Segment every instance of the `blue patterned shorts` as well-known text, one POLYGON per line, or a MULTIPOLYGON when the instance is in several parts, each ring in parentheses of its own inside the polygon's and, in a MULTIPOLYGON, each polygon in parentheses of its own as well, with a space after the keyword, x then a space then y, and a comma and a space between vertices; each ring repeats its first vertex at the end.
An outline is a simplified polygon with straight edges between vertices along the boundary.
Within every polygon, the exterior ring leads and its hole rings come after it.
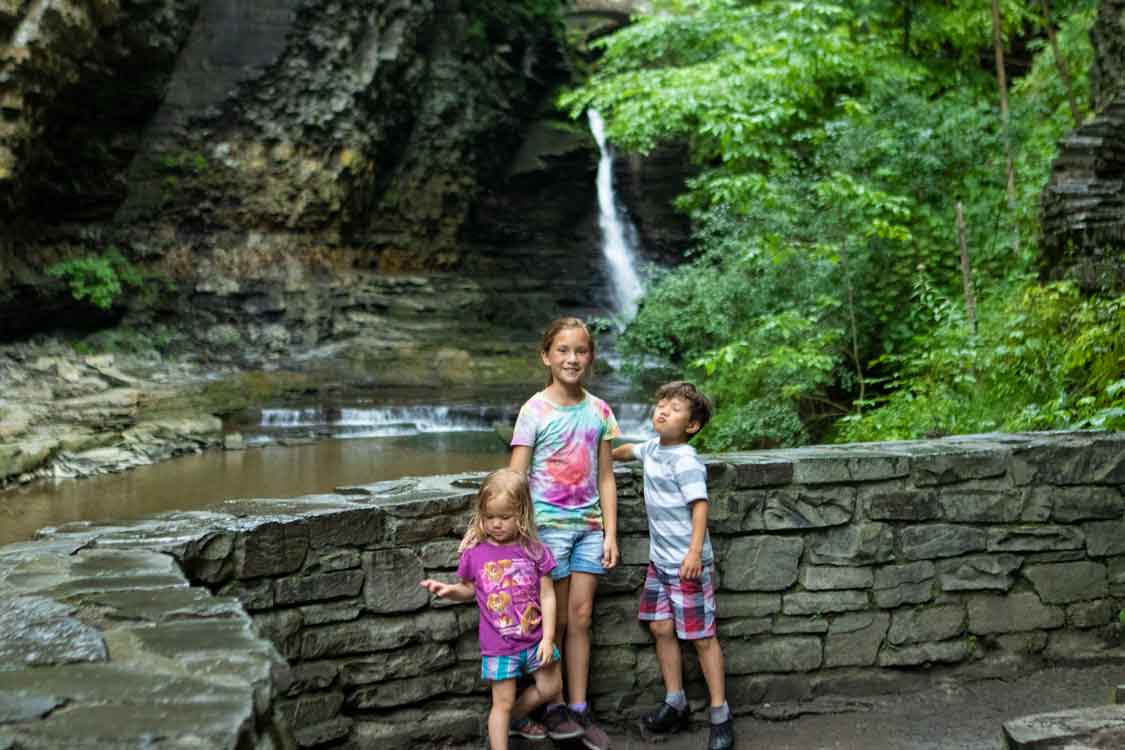
MULTIPOLYGON (((542 667, 537 658, 538 644, 537 644, 515 654, 500 656, 482 656, 481 678, 486 681, 500 681, 530 674, 542 667)), ((561 659, 561 654, 556 645, 553 651, 552 661, 557 662, 561 659)))

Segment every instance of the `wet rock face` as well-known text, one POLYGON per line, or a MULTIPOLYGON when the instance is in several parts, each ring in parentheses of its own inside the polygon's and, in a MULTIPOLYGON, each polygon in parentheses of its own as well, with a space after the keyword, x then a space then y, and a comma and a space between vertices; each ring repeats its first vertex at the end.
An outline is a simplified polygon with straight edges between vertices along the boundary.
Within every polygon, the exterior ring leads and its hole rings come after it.
POLYGON ((1095 47, 1095 61, 1092 77, 1096 116, 1063 139, 1049 181, 1041 197, 1043 233, 1042 248, 1045 273, 1053 278, 1073 278, 1087 290, 1125 290, 1125 159, 1125 42, 1125 0, 1102 0, 1091 36, 1095 47))
POLYGON ((59 260, 119 248, 129 259, 191 286, 215 266, 253 280, 274 273, 330 275, 342 266, 386 272, 450 270, 460 263, 457 236, 485 175, 499 173, 518 145, 522 123, 560 76, 555 24, 517 5, 446 0, 388 0, 336 3, 300 0, 105 0, 95 3, 58 0, 0 4, 0 42, 10 43, 0 66, 0 101, 4 111, 0 149, 0 336, 11 336, 81 319, 81 309, 68 307, 66 286, 43 275, 43 269, 59 260))

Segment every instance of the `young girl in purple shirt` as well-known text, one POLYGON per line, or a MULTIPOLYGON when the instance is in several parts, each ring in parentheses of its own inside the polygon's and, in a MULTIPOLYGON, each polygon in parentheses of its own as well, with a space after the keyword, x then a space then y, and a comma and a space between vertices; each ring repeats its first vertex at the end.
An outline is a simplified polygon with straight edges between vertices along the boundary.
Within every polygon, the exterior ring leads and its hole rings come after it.
MULTIPOLYGON (((482 659, 481 677, 492 684, 492 704, 488 724, 491 750, 507 750, 510 734, 533 740, 547 739, 546 729, 527 715, 561 690, 560 652, 555 645, 556 603, 551 573, 556 564, 550 550, 539 541, 534 523, 531 499, 525 474, 504 468, 486 476, 479 492, 473 516, 460 548, 459 583, 453 584, 427 579, 420 584, 437 596, 456 601, 476 600, 480 614, 479 636, 482 659), (517 677, 532 674, 534 683, 517 696, 517 677)), ((576 726, 570 737, 580 736, 584 731, 576 726)))

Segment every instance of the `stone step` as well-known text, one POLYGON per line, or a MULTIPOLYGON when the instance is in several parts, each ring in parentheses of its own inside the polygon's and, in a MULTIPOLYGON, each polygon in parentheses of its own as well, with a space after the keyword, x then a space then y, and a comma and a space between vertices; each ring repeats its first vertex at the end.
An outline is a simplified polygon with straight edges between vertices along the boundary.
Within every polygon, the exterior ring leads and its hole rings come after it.
POLYGON ((1082 750, 1088 748, 1125 748, 1125 705, 1108 705, 1027 716, 1004 723, 1003 732, 1006 750, 1082 750))

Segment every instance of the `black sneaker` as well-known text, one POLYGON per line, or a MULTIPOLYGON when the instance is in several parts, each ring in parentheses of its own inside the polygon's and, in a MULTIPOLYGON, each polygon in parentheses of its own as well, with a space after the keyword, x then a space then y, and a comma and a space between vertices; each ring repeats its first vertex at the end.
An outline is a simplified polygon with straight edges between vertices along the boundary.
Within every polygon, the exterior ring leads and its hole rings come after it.
POLYGON ((711 724, 708 746, 708 750, 731 750, 734 746, 733 716, 724 722, 717 724, 711 724))
POLYGON ((690 722, 691 709, 688 705, 682 710, 675 708, 666 702, 662 702, 655 710, 641 717, 641 727, 643 732, 655 735, 670 734, 682 731, 687 728, 690 722))

